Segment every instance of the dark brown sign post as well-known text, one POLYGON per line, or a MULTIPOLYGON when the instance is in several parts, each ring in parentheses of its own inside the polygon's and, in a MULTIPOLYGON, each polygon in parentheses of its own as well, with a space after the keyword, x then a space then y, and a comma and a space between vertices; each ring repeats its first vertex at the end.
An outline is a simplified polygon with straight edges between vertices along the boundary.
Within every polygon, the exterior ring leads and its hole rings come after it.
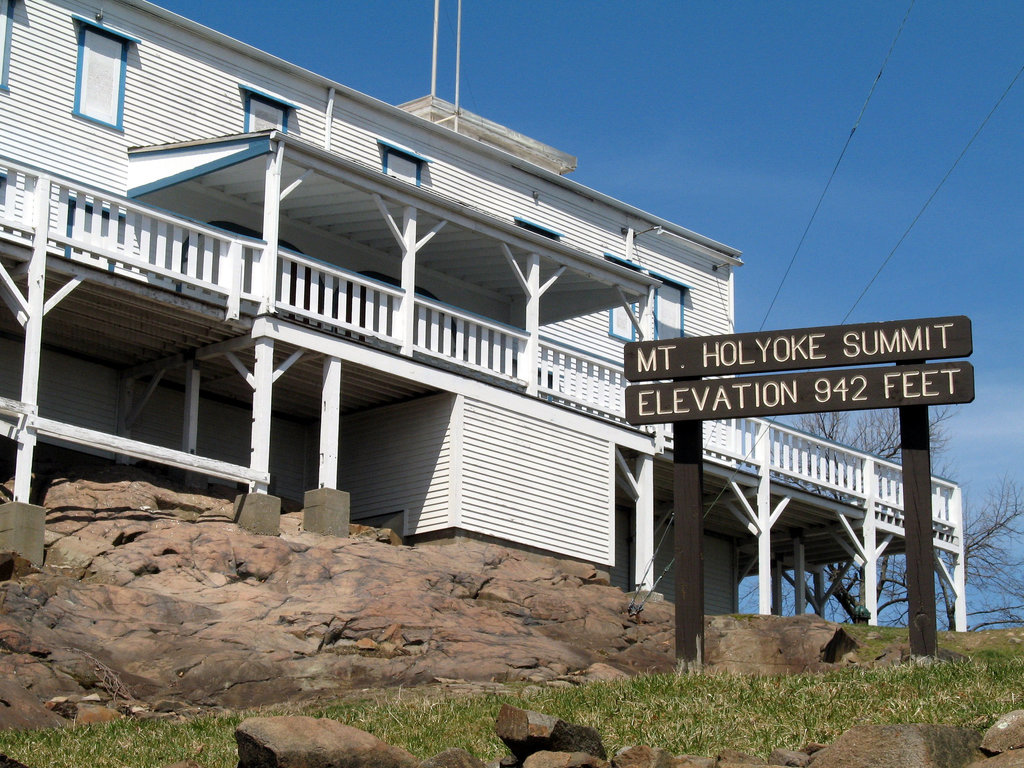
POLYGON ((935 605, 928 406, 971 402, 974 398, 973 367, 965 361, 921 362, 970 356, 972 349, 971 321, 964 315, 923 319, 628 343, 624 349, 625 377, 636 384, 626 387, 626 420, 632 424, 674 423, 674 484, 676 592, 676 656, 681 665, 691 669, 703 663, 703 583, 702 420, 898 407, 901 422, 911 653, 930 657, 936 653, 935 605), (839 370, 792 372, 800 369, 843 368, 839 370), (736 378, 703 380, 707 376, 732 376, 736 378), (878 365, 901 362, 907 365, 878 365))

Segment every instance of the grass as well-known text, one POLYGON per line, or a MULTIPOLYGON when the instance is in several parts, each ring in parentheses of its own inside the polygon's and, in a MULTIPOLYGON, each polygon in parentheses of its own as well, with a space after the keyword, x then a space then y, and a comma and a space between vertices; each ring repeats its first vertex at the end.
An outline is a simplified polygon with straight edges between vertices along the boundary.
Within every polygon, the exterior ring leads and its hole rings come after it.
MULTIPOLYGON (((781 677, 742 677, 730 675, 645 676, 618 683, 597 683, 569 689, 530 688, 499 695, 446 698, 429 691, 398 691, 364 700, 302 710, 302 714, 333 718, 363 729, 424 759, 449 747, 461 747, 488 761, 506 752, 493 733, 494 719, 502 702, 533 709, 598 728, 610 752, 631 743, 662 747, 672 752, 712 756, 727 747, 766 757, 775 747, 798 748, 809 741, 830 742, 852 725, 871 723, 931 722, 985 729, 1001 714, 1020 707, 1024 689, 1024 657, 1002 655, 928 666, 902 666, 883 669, 846 668, 824 674, 781 677)), ((68 768, 87 764, 99 768, 155 768, 190 758, 206 768, 234 768, 237 761, 233 733, 241 715, 199 718, 183 724, 131 721, 62 730, 0 733, 0 751, 35 768, 68 768)))

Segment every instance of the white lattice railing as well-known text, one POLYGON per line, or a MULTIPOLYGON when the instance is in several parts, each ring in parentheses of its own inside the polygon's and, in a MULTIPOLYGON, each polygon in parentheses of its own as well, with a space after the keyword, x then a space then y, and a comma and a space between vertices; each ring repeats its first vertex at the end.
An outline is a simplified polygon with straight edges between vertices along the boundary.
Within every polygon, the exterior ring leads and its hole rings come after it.
POLYGON ((522 358, 529 337, 524 331, 473 315, 441 303, 417 296, 415 302, 414 333, 414 349, 430 355, 454 361, 466 367, 511 380, 522 379, 520 371, 526 370, 522 358))
POLYGON ((626 382, 623 375, 622 366, 550 341, 541 342, 538 365, 538 391, 542 396, 587 410, 621 419, 624 415, 624 389, 626 382))
POLYGON ((396 331, 396 316, 403 294, 401 290, 377 281, 296 254, 281 250, 278 255, 276 306, 280 311, 287 311, 323 325, 370 335, 391 342, 398 342, 396 331))

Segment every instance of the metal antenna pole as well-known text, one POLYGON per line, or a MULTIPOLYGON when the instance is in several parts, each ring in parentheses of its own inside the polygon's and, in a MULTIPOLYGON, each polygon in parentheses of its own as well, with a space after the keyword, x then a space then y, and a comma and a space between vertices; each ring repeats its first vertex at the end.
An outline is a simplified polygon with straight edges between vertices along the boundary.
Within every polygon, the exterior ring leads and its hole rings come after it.
POLYGON ((455 81, 455 105, 454 128, 458 133, 460 106, 460 85, 461 63, 461 44, 462 22, 462 0, 459 0, 458 5, 457 34, 456 66, 455 81))
POLYGON ((440 0, 435 0, 434 5, 433 34, 431 81, 430 95, 432 100, 436 97, 437 69, 438 57, 438 38, 439 16, 439 8, 440 0))

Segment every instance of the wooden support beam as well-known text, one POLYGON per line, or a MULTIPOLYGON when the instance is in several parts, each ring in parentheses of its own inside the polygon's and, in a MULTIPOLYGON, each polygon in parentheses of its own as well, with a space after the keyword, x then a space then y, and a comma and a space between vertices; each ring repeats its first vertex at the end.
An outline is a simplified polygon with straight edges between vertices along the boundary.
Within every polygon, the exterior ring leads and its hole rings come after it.
POLYGON ((899 408, 904 495, 904 517, 908 602, 908 618, 911 653, 918 656, 935 656, 937 649, 934 571, 934 556, 931 493, 930 443, 928 409, 927 405, 914 405, 899 408))
MULTIPOLYGON (((254 370, 252 377, 255 385, 252 406, 252 420, 250 466, 253 473, 261 476, 269 474, 271 429, 272 419, 272 399, 274 364, 274 340, 264 337, 256 341, 254 370)), ((268 489, 267 483, 255 482, 250 485, 251 492, 267 493, 268 489)))
POLYGON ((674 505, 675 605, 676 609, 675 646, 677 662, 681 671, 698 671, 703 667, 704 650, 703 505, 703 466, 702 421, 681 421, 674 425, 673 471, 674 505))
POLYGON ((56 292, 45 302, 43 310, 44 315, 48 313, 73 291, 84 282, 84 278, 80 277, 72 277, 56 292))
POLYGON ((338 458, 340 437, 341 413, 342 361, 337 357, 325 356, 323 363, 319 464, 318 469, 318 482, 320 488, 337 489, 339 463, 338 458))
POLYGON ((634 541, 634 563, 633 586, 635 590, 653 590, 655 549, 654 536, 654 456, 646 454, 639 454, 636 459, 636 469, 635 476, 638 495, 635 502, 634 541))

